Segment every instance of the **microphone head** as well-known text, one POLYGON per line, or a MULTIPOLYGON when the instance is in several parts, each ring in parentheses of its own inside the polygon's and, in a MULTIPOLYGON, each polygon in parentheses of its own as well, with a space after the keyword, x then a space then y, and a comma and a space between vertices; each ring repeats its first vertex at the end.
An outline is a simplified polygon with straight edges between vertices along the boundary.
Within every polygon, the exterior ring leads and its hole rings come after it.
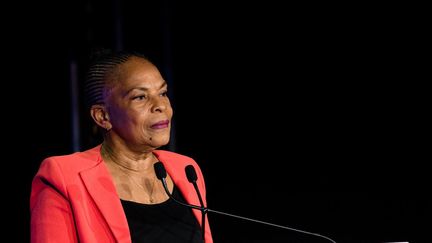
POLYGON ((192 165, 187 165, 185 168, 186 175, 189 182, 193 183, 197 181, 197 175, 195 169, 192 165))
POLYGON ((155 171, 156 175, 159 180, 165 179, 167 175, 165 168, 162 162, 159 161, 155 163, 154 166, 155 171))

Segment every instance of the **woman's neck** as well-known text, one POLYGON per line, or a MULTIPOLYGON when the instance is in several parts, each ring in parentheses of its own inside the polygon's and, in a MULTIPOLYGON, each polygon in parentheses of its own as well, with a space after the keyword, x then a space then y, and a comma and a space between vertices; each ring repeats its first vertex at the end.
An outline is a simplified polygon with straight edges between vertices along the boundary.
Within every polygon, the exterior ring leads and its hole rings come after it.
POLYGON ((104 141, 101 148, 101 155, 105 162, 114 164, 122 169, 133 172, 153 171, 153 164, 158 161, 155 156, 151 151, 137 152, 132 150, 125 146, 121 146, 111 143, 104 141))

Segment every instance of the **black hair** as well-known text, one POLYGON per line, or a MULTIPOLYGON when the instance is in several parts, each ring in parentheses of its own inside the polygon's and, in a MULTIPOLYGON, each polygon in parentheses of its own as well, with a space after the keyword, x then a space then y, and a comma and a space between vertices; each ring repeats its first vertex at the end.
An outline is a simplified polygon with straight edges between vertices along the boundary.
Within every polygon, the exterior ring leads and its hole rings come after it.
POLYGON ((103 104, 104 95, 104 91, 108 84, 109 79, 119 65, 124 63, 128 61, 131 57, 138 57, 150 61, 145 55, 135 52, 128 52, 124 51, 120 52, 113 52, 113 50, 102 48, 92 50, 90 57, 90 62, 85 79, 85 83, 84 88, 86 107, 89 108, 93 105, 98 104, 103 104))

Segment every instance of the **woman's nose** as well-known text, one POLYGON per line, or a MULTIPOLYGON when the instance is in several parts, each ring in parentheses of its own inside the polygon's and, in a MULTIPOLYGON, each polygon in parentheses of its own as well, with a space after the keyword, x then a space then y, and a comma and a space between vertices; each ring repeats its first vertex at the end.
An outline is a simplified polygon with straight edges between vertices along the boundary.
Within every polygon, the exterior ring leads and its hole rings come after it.
POLYGON ((156 98, 153 103, 152 112, 164 112, 162 111, 166 110, 167 106, 166 102, 167 101, 156 98))

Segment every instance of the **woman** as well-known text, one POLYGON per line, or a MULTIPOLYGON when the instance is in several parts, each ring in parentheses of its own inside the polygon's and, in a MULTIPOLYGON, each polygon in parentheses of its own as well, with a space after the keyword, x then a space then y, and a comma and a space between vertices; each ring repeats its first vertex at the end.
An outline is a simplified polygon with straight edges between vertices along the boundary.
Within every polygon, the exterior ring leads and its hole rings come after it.
MULTIPOLYGON (((186 179, 184 168, 188 165, 192 165, 198 173, 198 186, 205 202, 205 188, 203 176, 196 162, 191 158, 175 153, 157 149, 169 142, 171 122, 173 111, 167 96, 167 84, 156 67, 142 55, 130 53, 113 53, 103 55, 90 66, 86 86, 86 94, 89 104, 90 114, 96 124, 104 130, 103 143, 89 150, 68 155, 48 157, 43 161, 33 181, 30 203, 31 211, 31 242, 105 242, 177 242, 204 242, 200 229, 201 221, 201 212, 181 205, 169 198, 162 184, 156 177, 153 165, 158 161, 162 162, 168 174, 166 179, 169 191, 176 199, 195 205, 201 205, 192 184, 186 179)), ((206 218, 205 243, 213 242, 211 232, 206 218)))

